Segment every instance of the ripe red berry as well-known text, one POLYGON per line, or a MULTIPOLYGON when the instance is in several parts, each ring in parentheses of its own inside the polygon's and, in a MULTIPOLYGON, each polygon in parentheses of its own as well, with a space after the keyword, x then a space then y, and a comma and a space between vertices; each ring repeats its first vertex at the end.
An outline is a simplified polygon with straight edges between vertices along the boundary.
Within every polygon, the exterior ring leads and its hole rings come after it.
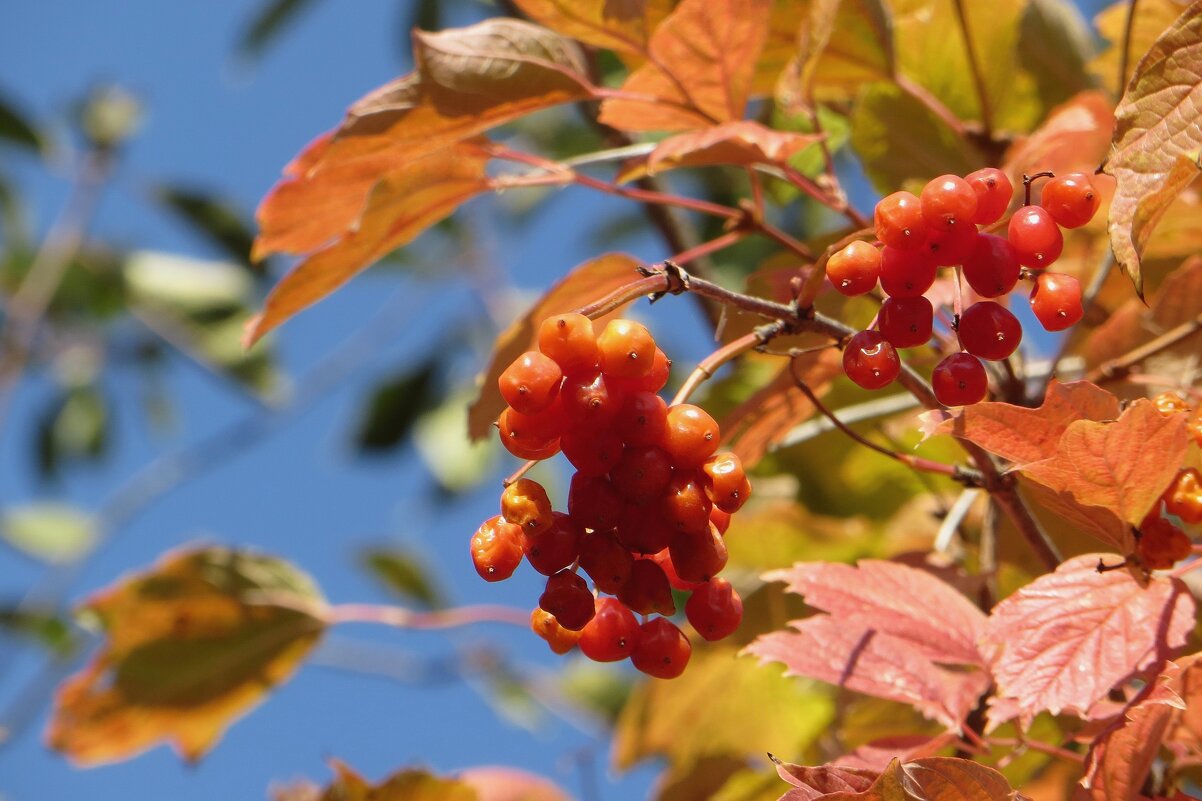
POLYGON ((1067 329, 1081 320, 1084 314, 1081 285, 1077 279, 1069 275, 1046 272, 1037 277, 1029 298, 1031 309, 1044 328, 1049 331, 1059 331, 1067 329))
POLYGON ((719 574, 726 565, 728 558, 728 551, 723 537, 711 526, 706 533, 699 535, 680 532, 673 535, 669 549, 671 561, 679 578, 688 582, 705 582, 719 574))
POLYGON ((550 417, 540 420, 538 415, 522 415, 508 406, 498 420, 498 428, 502 445, 513 455, 522 459, 546 459, 556 454, 560 448, 560 438, 558 433, 548 434, 543 431, 546 427, 545 423, 550 422, 550 417))
POLYGON ((704 410, 694 405, 685 403, 673 406, 668 409, 666 430, 662 446, 677 467, 686 468, 698 466, 717 450, 720 440, 720 431, 717 422, 704 410))
POLYGON ((632 567, 631 575, 616 597, 634 612, 645 615, 656 613, 670 615, 675 613, 675 606, 667 577, 661 567, 650 559, 636 559, 632 567))
POLYGON ((1189 405, 1181 396, 1174 392, 1165 392, 1159 394, 1151 399, 1160 414, 1165 415, 1170 415, 1180 413, 1187 413, 1192 410, 1189 405))
POLYGON ((704 488, 711 501, 719 508, 729 513, 734 513, 746 503, 751 493, 751 486, 739 457, 731 451, 713 455, 703 464, 702 469, 705 480, 704 488))
POLYGON ((551 525, 547 528, 533 533, 522 532, 522 548, 527 559, 537 572, 550 576, 570 565, 578 558, 580 541, 582 533, 577 523, 568 515, 558 512, 553 512, 551 525))
POLYGON ((558 394, 563 376, 561 369, 555 361, 541 353, 534 351, 529 351, 518 357, 498 378, 498 385, 501 393, 508 404, 518 412, 530 415, 535 414, 547 408, 558 394))
POLYGON ((974 232, 973 222, 978 203, 975 191, 964 179, 954 175, 946 174, 933 179, 925 185, 920 194, 921 208, 924 221, 932 231, 961 227, 966 229, 972 227, 974 232))
POLYGON ((900 249, 910 249, 920 247, 927 238, 927 227, 924 221, 919 198, 909 192, 899 191, 887 196, 877 203, 874 212, 874 226, 877 238, 887 246, 900 249))
POLYGON ((584 536, 580 546, 579 565, 592 579, 598 590, 612 594, 617 593, 625 582, 629 579, 634 559, 628 549, 621 545, 611 532, 594 532, 584 536))
POLYGON ((471 553, 474 566, 478 574, 487 581, 494 582, 509 578, 521 562, 523 555, 521 527, 508 522, 499 516, 494 516, 483 523, 471 539, 471 553))
POLYGON ((606 531, 614 528, 618 523, 622 505, 621 498, 605 476, 586 476, 576 472, 571 479, 568 497, 568 512, 572 518, 585 528, 595 530, 606 531))
POLYGON ((882 388, 892 382, 900 372, 900 361, 894 348, 880 332, 868 330, 853 335, 846 345, 843 355, 843 367, 846 374, 852 381, 863 388, 873 390, 882 388))
POLYGON ((538 344, 541 352, 555 361, 565 375, 575 375, 596 372, 599 360, 599 355, 592 321, 583 315, 572 313, 547 317, 539 326, 538 335, 538 344))
POLYGON ((937 400, 945 406, 963 406, 977 403, 984 399, 988 386, 988 378, 984 367, 980 360, 969 353, 959 352, 945 357, 934 369, 932 376, 932 387, 937 400))
POLYGON ((1062 228, 1076 228, 1086 225, 1093 217, 1097 211, 1101 201, 1099 194, 1094 187, 1089 176, 1083 173, 1073 173, 1052 178, 1043 186, 1040 204, 1062 228))
POLYGON ((648 621, 640 626, 640 637, 638 645, 631 657, 632 662, 637 669, 656 678, 667 679, 675 678, 682 674, 686 667, 691 654, 691 646, 686 636, 675 625, 665 618, 659 617, 648 621))
POLYGON ((646 505, 662 496, 672 477, 672 460, 664 450, 653 445, 627 447, 619 460, 610 471, 610 480, 620 495, 629 502, 638 505, 646 505))
POLYGON ((668 548, 654 554, 649 558, 660 566, 668 579, 671 588, 680 591, 692 591, 703 585, 705 582, 692 582, 682 579, 677 572, 673 563, 668 548))
POLYGON ((702 479, 694 471, 681 471, 674 474, 664 494, 661 504, 664 516, 672 525, 675 531, 698 534, 707 530, 713 505, 702 484, 702 479))
POLYGON ((582 633, 565 628, 557 621, 555 617, 543 609, 536 607, 531 613, 531 628, 538 636, 546 641, 553 652, 560 655, 565 654, 575 647, 582 633))
POLYGON ((607 474, 618 462, 624 452, 621 439, 617 433, 609 428, 570 429, 561 439, 560 443, 565 456, 578 472, 587 476, 599 476, 607 474))
POLYGON ((635 379, 646 375, 653 367, 656 348, 655 340, 647 329, 639 323, 623 319, 614 319, 609 322, 597 339, 602 371, 605 375, 623 379, 635 379))
POLYGON ((854 241, 828 258, 826 269, 827 276, 837 291, 846 296, 856 296, 864 294, 875 288, 879 276, 881 263, 881 252, 871 244, 863 241, 854 241))
POLYGON ((1017 253, 1020 264, 1035 269, 1043 269, 1051 265, 1061 254, 1063 247, 1063 236, 1060 229, 1047 211, 1039 206, 1023 206, 1011 217, 1008 228, 1008 238, 1017 253))
POLYGON ((574 631, 579 631, 593 618, 595 610, 595 600, 584 579, 566 568, 549 577, 544 591, 539 599, 539 607, 554 616, 559 624, 565 628, 574 631))
POLYGON ((588 428, 602 427, 614 418, 621 407, 624 399, 618 386, 601 372, 567 377, 564 381, 560 392, 562 409, 567 422, 572 425, 588 428))
POLYGON ((716 507, 710 511, 710 522, 714 524, 719 533, 724 535, 727 531, 729 527, 732 515, 716 507))
POLYGON ((1013 185, 1005 173, 995 168, 984 168, 965 175, 965 181, 972 187, 977 197, 977 206, 973 221, 978 225, 990 225, 1002 217, 1009 205, 1013 194, 1013 185))
POLYGON ((927 298, 919 296, 910 298, 888 297, 881 306, 878 317, 878 326, 880 332, 894 348, 920 347, 931 339, 933 327, 933 307, 927 298))
POLYGON ((1150 569, 1167 569, 1190 554, 1192 546, 1191 540, 1182 530, 1160 516, 1158 505, 1156 509, 1149 513, 1141 523, 1138 530, 1137 551, 1144 567, 1150 569))
POLYGON ((517 525, 526 531, 532 532, 548 527, 552 521, 552 506, 544 488, 533 480, 522 478, 505 488, 501 496, 500 505, 502 515, 507 522, 517 525))
POLYGON ((620 543, 630 551, 637 554, 653 554, 667 547, 676 529, 674 523, 665 516, 659 504, 645 506, 627 505, 622 507, 616 534, 620 543))
POLYGON ((937 266, 925 249, 901 250, 886 245, 882 250, 882 260, 880 278, 882 290, 888 295, 894 297, 916 297, 922 295, 933 285, 937 272, 937 266))
POLYGON ((1188 524, 1197 524, 1202 522, 1202 475, 1196 467, 1180 470, 1173 482, 1163 495, 1166 510, 1188 524))
POLYGON ((627 445, 653 445, 662 441, 667 425, 667 406, 664 400, 652 392, 639 391, 627 395, 613 422, 613 427, 627 445))
POLYGON ((597 662, 610 662, 622 660, 632 655, 637 647, 640 637, 640 626, 634 614, 623 604, 614 598, 602 597, 597 599, 595 616, 581 631, 579 642, 580 650, 590 659, 597 662))
POLYGON ((969 258, 977 242, 979 235, 974 225, 961 225, 956 227, 943 229, 931 233, 923 248, 936 266, 952 266, 962 264, 969 258))
POLYGON ((718 641, 730 635, 738 628, 743 616, 743 604, 741 598, 726 579, 714 578, 695 590, 685 605, 686 618, 700 636, 709 641, 718 641))
POLYGON ((994 301, 981 301, 974 304, 964 311, 959 321, 959 339, 964 350, 980 358, 993 361, 1007 359, 1018 347, 1022 338, 1021 324, 1015 316, 1004 307, 994 301))
POLYGON ((963 263, 963 275, 974 291, 983 298, 993 298, 1001 296, 1011 291, 1017 283, 1021 268, 1017 253, 1012 245, 1007 239, 989 234, 981 234, 977 238, 972 251, 963 263))

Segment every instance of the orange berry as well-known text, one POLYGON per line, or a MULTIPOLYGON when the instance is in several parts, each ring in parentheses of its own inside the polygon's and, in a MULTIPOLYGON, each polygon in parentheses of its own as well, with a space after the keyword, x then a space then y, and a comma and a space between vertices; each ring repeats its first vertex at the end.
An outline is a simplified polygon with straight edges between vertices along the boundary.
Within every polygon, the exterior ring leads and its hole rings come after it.
POLYGON ((581 637, 582 631, 573 631, 562 626, 553 615, 541 608, 536 607, 531 614, 531 628, 538 636, 546 641, 553 652, 560 655, 565 654, 575 647, 581 637))
POLYGON ((1164 501, 1167 511, 1189 524, 1197 524, 1202 522, 1202 476, 1196 468, 1188 468, 1180 471, 1173 482, 1163 496, 1164 501))
POLYGON ((483 523, 471 539, 471 556, 477 573, 486 581, 495 582, 509 578, 520 564, 523 556, 521 527, 505 521, 501 516, 494 516, 483 523))
POLYGON ((538 336, 538 345, 541 352, 555 361, 560 367, 564 374, 571 375, 595 372, 599 361, 599 354, 592 320, 582 315, 573 313, 551 316, 543 320, 539 327, 538 336))
POLYGON ((601 369, 605 375, 623 379, 636 379, 647 375, 654 366, 656 346, 654 339, 646 327, 634 321, 621 319, 614 319, 609 322, 597 339, 601 369))
POLYGON ((501 496, 500 503, 501 512, 506 521, 520 526, 525 531, 534 532, 548 527, 552 521, 552 506, 545 490, 541 484, 529 479, 522 478, 505 488, 501 496))
POLYGON ((563 374, 561 369, 555 361, 539 352, 529 351, 518 357, 498 378, 499 389, 508 404, 520 413, 531 415, 542 411, 549 407, 559 392, 563 374))

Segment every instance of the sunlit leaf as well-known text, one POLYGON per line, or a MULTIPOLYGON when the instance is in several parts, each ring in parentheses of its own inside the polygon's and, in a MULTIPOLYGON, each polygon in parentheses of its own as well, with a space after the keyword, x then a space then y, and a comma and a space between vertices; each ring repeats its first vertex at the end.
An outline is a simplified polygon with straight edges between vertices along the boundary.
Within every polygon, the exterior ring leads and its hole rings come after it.
POLYGON ((908 762, 897 759, 890 763, 870 787, 860 792, 846 791, 820 796, 825 801, 852 801, 857 798, 866 801, 962 801, 1000 801, 1011 798, 1013 791, 1003 775, 992 768, 967 759, 948 757, 927 757, 908 762))
POLYGON ((1097 571, 1099 560, 1112 565, 1122 560, 1113 554, 1088 554, 1063 562, 1054 573, 1046 574, 1002 601, 991 611, 987 639, 1000 649, 992 670, 998 689, 990 719, 994 725, 1017 713, 1025 728, 1040 711, 1071 711, 1083 716, 1115 687, 1180 648, 1193 628, 1195 604, 1180 579, 1156 576, 1143 584, 1128 570, 1097 571))
POLYGON ((361 561, 365 568, 379 581, 396 594, 409 601, 416 601, 427 607, 436 608, 444 605, 443 593, 431 577, 429 566, 414 553, 394 547, 370 549, 361 555, 361 561))
POLYGON ((499 442, 485 439, 473 440, 464 436, 465 410, 478 398, 475 386, 465 385, 446 397, 442 404, 419 416, 414 426, 413 441, 426 466, 444 490, 454 493, 467 491, 486 479, 497 462, 499 442))
POLYGON ((1178 659, 1176 663, 1180 668, 1170 687, 1182 701, 1184 708, 1174 711, 1166 739, 1175 751, 1185 750, 1197 755, 1202 755, 1202 654, 1195 653, 1178 659))
POLYGON ((645 56, 650 34, 671 10, 672 0, 517 0, 516 5, 533 20, 567 36, 598 47, 615 50, 626 55, 645 56))
POLYGON ((421 769, 408 769, 394 773, 377 784, 372 784, 340 760, 334 759, 330 763, 336 777, 323 789, 309 782, 303 781, 272 790, 274 801, 483 801, 474 788, 460 779, 443 778, 421 769))
POLYGON ((865 84, 892 78, 895 71, 892 20, 889 9, 878 0, 813 0, 801 20, 801 30, 795 37, 794 53, 775 86, 775 101, 788 111, 795 111, 804 106, 812 106, 816 100, 852 100, 865 84))
POLYGON ((624 169, 619 180, 628 181, 645 174, 654 174, 677 168, 721 165, 744 166, 785 163, 800 151, 819 141, 821 136, 773 130, 753 121, 736 121, 677 135, 664 140, 642 161, 624 169))
MULTIPOLYGON (((455 779, 476 791, 476 801, 570 801, 570 796, 558 785, 543 777, 524 770, 506 766, 482 766, 468 768, 457 773, 455 779)), ((396 801, 411 801, 411 795, 397 796, 396 801)), ((372 801, 388 801, 383 797, 372 801)))
POLYGON ((1072 525, 1079 531, 1104 543, 1121 553, 1128 554, 1135 551, 1134 531, 1131 526, 1110 509, 1081 503, 1067 490, 1060 491, 1025 478, 1020 474, 1020 483, 1024 496, 1038 508, 1043 508, 1072 525))
POLYGON ((37 423, 37 453, 39 470, 43 478, 57 478, 62 467, 70 462, 99 460, 107 451, 110 439, 110 419, 108 402, 98 387, 92 383, 73 388, 53 400, 43 411, 37 423))
POLYGON ((48 743, 79 765, 93 765, 126 759, 168 740, 185 759, 197 760, 211 749, 229 725, 263 700, 268 689, 288 679, 322 634, 325 603, 309 578, 282 560, 256 554, 214 547, 176 552, 165 557, 151 569, 125 579, 91 598, 83 612, 98 623, 107 638, 90 664, 60 686, 47 733, 48 743))
POLYGON ((1118 93, 1123 90, 1142 57, 1149 51, 1157 39, 1184 11, 1190 0, 1142 0, 1133 6, 1126 0, 1119 0, 1101 11, 1094 19, 1098 32, 1108 44, 1089 65, 1089 71, 1108 87, 1113 87, 1118 93), (1127 68, 1126 76, 1117 76, 1121 60, 1128 14, 1131 10, 1135 13, 1129 38, 1127 68))
POLYGON ((811 801, 829 793, 844 792, 858 793, 867 790, 877 778, 879 771, 857 768, 851 768, 829 765, 809 767, 787 763, 776 763, 779 776, 787 782, 800 790, 789 797, 798 801, 811 801))
POLYGON ((35 611, 27 611, 19 607, 0 607, 0 629, 8 633, 28 638, 40 645, 56 656, 65 657, 71 654, 78 645, 75 634, 69 622, 53 614, 35 611))
POLYGON ((354 437, 355 444, 362 453, 383 453, 393 450, 405 440, 418 416, 429 408, 434 398, 434 382, 439 373, 439 365, 432 361, 381 382, 373 389, 363 410, 354 437))
POLYGON ((96 539, 97 533, 92 516, 74 507, 63 504, 46 502, 7 507, 0 512, 0 539, 25 554, 50 563, 70 562, 90 550, 96 539))
POLYGON ((242 214, 236 210, 230 202, 208 193, 186 188, 163 185, 156 188, 153 196, 167 209, 222 249, 230 257, 249 264, 254 237, 242 214))
POLYGON ((1105 170, 1117 179, 1117 190, 1110 210, 1109 229, 1117 262, 1142 294, 1143 280, 1139 254, 1170 200, 1195 177, 1202 157, 1202 6, 1195 3, 1158 39, 1140 63, 1116 111, 1114 150, 1105 170))
POLYGON ((196 259, 158 251, 135 251, 129 255, 124 264, 124 279, 134 302, 189 315, 207 315, 239 308, 245 305, 253 293, 254 285, 246 271, 228 262, 196 259))
POLYGON ((1072 172, 1092 173, 1108 154, 1114 125, 1114 114, 1112 101, 1099 91, 1084 91, 1052 110, 1038 128, 1029 135, 1018 139, 1007 152, 1003 166, 1015 187, 1017 197, 1021 197, 1021 183, 1023 174, 1031 175, 1043 171, 1050 171, 1058 174, 1072 172))
POLYGON ((1019 56, 1022 67, 1034 78, 1042 105, 1049 107, 1065 102, 1073 95, 1090 88, 1091 84, 1084 66, 1096 50, 1093 32, 1075 4, 1064 0, 1028 0, 1021 22, 1019 46, 1019 56))

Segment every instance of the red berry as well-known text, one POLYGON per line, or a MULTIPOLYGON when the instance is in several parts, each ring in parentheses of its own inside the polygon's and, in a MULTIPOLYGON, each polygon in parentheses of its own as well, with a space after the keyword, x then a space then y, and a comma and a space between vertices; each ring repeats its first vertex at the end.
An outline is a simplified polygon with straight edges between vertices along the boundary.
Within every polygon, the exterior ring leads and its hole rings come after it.
POLYGON ((882 261, 880 279, 882 290, 888 295, 894 297, 914 297, 922 295, 933 285, 937 272, 937 266, 925 249, 903 250, 887 246, 882 251, 882 261))
POLYGON ((686 468, 698 466, 717 450, 720 440, 720 431, 717 422, 701 408, 691 404, 679 404, 669 408, 667 415, 667 427, 662 445, 676 466, 686 468))
POLYGON ((926 239, 928 232, 924 221, 919 198, 909 192, 900 191, 887 196, 877 203, 874 212, 874 226, 877 238, 887 246, 902 249, 910 249, 920 247, 926 239))
POLYGON ((828 258, 826 270, 827 275, 837 291, 846 296, 857 296, 867 293, 876 287, 881 265, 881 251, 869 243, 861 241, 854 241, 828 258))
POLYGON ((679 578, 688 582, 701 582, 708 581, 722 571, 728 560, 728 551, 723 537, 711 526, 706 533, 700 535, 678 532, 672 538, 669 550, 671 561, 679 578))
POLYGON ((611 482, 620 495, 630 502, 637 505, 646 505, 662 496, 672 477, 672 460, 665 451, 653 445, 627 447, 618 462, 610 471, 611 482))
POLYGON ((621 407, 623 399, 620 389, 602 373, 566 377, 561 390, 561 403, 566 420, 569 424, 581 427, 597 427, 607 423, 613 419, 621 407))
POLYGON ((657 678, 666 679, 676 678, 685 670, 691 654, 691 646, 686 636, 675 625, 665 618, 659 617, 648 621, 640 626, 640 637, 638 645, 631 657, 634 666, 642 672, 657 678))
POLYGON ((979 235, 974 225, 962 225, 932 232, 923 248, 936 266, 952 266, 964 263, 970 256, 977 242, 979 235))
POLYGON ((547 408, 558 394, 563 376, 561 368, 555 361, 541 353, 534 351, 529 351, 518 357, 498 378, 498 386, 503 397, 512 408, 523 414, 535 414, 547 408))
POLYGON ((920 194, 921 207, 923 219, 932 231, 961 227, 965 229, 971 228, 975 234, 973 223, 978 203, 975 191, 966 181, 958 176, 947 174, 933 179, 925 185, 920 194))
POLYGON ((579 642, 580 650, 590 659, 597 662, 608 662, 619 661, 632 655, 638 644, 640 637, 640 629, 638 621, 630 609, 614 598, 604 597, 597 599, 595 616, 581 631, 579 642))
POLYGON ((988 386, 988 378, 982 362, 970 353, 958 352, 945 357, 934 369, 932 376, 932 387, 937 400, 945 406, 963 406, 977 403, 984 399, 988 386))
POLYGON ((656 613, 670 615, 675 613, 675 606, 666 574, 658 564, 650 559, 636 559, 632 567, 631 575, 616 597, 634 612, 644 615, 656 613))
POLYGON ((596 372, 599 360, 599 355, 592 321, 583 315, 572 313, 548 317, 539 325, 538 344, 541 352, 556 361, 565 375, 574 375, 596 372))
POLYGON ((1029 298, 1031 309, 1044 328, 1049 331, 1059 331, 1067 329, 1081 320, 1084 314, 1081 285, 1077 279, 1069 275, 1046 272, 1037 277, 1029 298))
POLYGON ((506 487, 501 496, 500 503, 501 512, 505 520, 531 532, 543 529, 552 523, 552 506, 544 488, 535 481, 523 478, 506 487))
POLYGON ((664 400, 652 392, 641 391, 628 394, 613 423, 613 427, 627 445, 653 445, 662 441, 667 426, 667 406, 664 400))
POLYGON ((612 594, 616 593, 629 578, 634 559, 628 550, 620 544, 611 532, 595 532, 584 536, 580 546, 579 565, 592 579, 598 590, 612 594))
POLYGON ((581 636, 581 632, 573 631, 565 628, 558 622, 554 616, 542 609, 536 607, 531 613, 531 628, 536 634, 547 642, 553 652, 561 655, 570 651, 577 643, 581 636))
POLYGON ((554 616, 559 624, 565 628, 574 631, 579 631, 593 618, 595 611, 595 600, 584 579, 566 568, 549 577, 546 587, 539 600, 539 607, 554 616))
POLYGON ((992 298, 1001 296, 1011 291, 1017 283, 1021 269, 1017 253, 1012 245, 1007 239, 989 234, 979 235, 969 256, 963 263, 963 275, 974 291, 983 298, 992 298))
POLYGON ((670 550, 666 549, 650 556, 650 559, 660 566, 668 579, 671 588, 680 591, 691 591, 703 585, 705 582, 692 582, 686 581, 679 576, 671 559, 670 550))
POLYGON ((605 476, 587 476, 576 472, 571 479, 568 498, 568 511, 572 518, 585 528, 603 531, 613 529, 618 523, 622 505, 621 498, 605 476))
POLYGON ((719 533, 724 535, 727 531, 729 527, 731 519, 731 514, 716 507, 710 511, 710 522, 714 524, 719 533))
POLYGON ((700 636, 709 641, 718 641, 730 635, 738 628, 743 616, 743 604, 740 597, 727 580, 715 577, 695 590, 686 603, 685 608, 687 619, 700 636))
POLYGON ((663 496, 662 505, 663 514, 676 531, 699 534, 707 530, 713 505, 705 490, 697 473, 681 471, 673 476, 663 496))
POLYGON ((626 505, 622 507, 616 535, 620 543, 630 551, 639 554, 652 554, 666 548, 676 530, 674 523, 665 516, 659 505, 647 506, 626 505))
POLYGON ((993 361, 1007 359, 1018 347, 1022 338, 1021 325, 1016 317, 1004 307, 993 301, 981 301, 974 304, 964 311, 959 321, 959 339, 964 350, 980 358, 993 361))
POLYGON ((1063 248, 1063 236, 1060 229, 1047 211, 1039 206, 1023 206, 1011 217, 1008 229, 1008 238, 1017 253, 1020 264, 1035 269, 1043 269, 1051 265, 1060 255, 1063 248))
POLYGON ((558 512, 553 512, 551 525, 547 528, 533 533, 522 531, 522 545, 525 556, 535 570, 549 576, 571 565, 578 558, 580 541, 582 533, 577 523, 568 515, 558 512))
POLYGON ((610 428, 591 428, 589 429, 574 429, 568 432, 561 438, 560 443, 565 456, 579 473, 589 476, 599 476, 607 474, 618 462, 624 452, 621 437, 610 428))
POLYGON ((512 455, 522 459, 546 459, 556 454, 560 448, 560 439, 558 433, 548 435, 542 432, 550 418, 542 420, 536 415, 522 415, 508 406, 502 413, 498 421, 499 436, 503 445, 512 455))
POLYGON ((1093 218, 1099 207, 1101 200, 1089 176, 1083 173, 1072 173, 1050 179, 1042 189, 1040 204, 1062 228, 1077 228, 1085 225, 1093 218))
POLYGON ((977 197, 977 206, 973 221, 978 225, 989 225, 1001 219, 1009 205, 1013 194, 1013 186, 1007 175, 997 168, 984 168, 965 175, 965 181, 972 187, 977 197))
POLYGON ((715 506, 729 513, 733 513, 743 506, 750 496, 751 486, 739 457, 731 452, 724 452, 710 457, 701 467, 705 478, 705 491, 715 506))
POLYGON ((850 338, 846 346, 843 355, 843 370, 853 382, 865 389, 880 389, 892 382, 900 372, 900 361, 894 348, 879 331, 861 331, 850 338))
POLYGON ((521 528, 515 524, 507 522, 500 516, 494 516, 483 523, 473 536, 471 542, 471 553, 474 566, 478 574, 487 581, 494 582, 509 578, 520 564, 523 554, 521 528))
POLYGON ((1179 528, 1159 515, 1159 502, 1157 508, 1150 512, 1140 524, 1137 550, 1144 567, 1150 569, 1167 569, 1190 554, 1192 545, 1190 538, 1179 528))
POLYGON ((1197 524, 1202 522, 1202 475, 1196 467, 1180 470, 1173 482, 1163 495, 1166 510, 1188 524, 1197 524))
POLYGON ((878 317, 878 326, 880 332, 894 348, 904 348, 921 346, 931 339, 933 327, 933 306, 927 298, 919 296, 908 298, 888 297, 881 306, 878 317))
POLYGON ((597 339, 602 371, 605 375, 625 379, 636 379, 646 375, 653 367, 656 348, 655 340, 647 329, 639 323, 623 319, 614 319, 609 322, 597 339))

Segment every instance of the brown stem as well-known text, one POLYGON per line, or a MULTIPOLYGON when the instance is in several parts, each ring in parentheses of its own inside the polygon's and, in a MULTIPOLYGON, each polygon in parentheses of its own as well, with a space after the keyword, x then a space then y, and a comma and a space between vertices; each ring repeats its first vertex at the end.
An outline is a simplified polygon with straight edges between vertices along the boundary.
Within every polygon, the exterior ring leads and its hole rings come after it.
POLYGON ((575 312, 590 318, 600 317, 643 296, 668 291, 670 284, 668 276, 662 273, 656 273, 633 281, 615 290, 599 300, 576 309, 575 312))
POLYGON ((761 346, 784 330, 784 323, 778 320, 754 330, 720 348, 701 361, 682 385, 669 405, 676 405, 686 402, 696 388, 715 373, 720 367, 743 353, 761 346))
POLYGON ((978 55, 969 30, 964 0, 954 0, 954 6, 958 22, 963 38, 975 89, 978 95, 982 121, 983 132, 986 138, 991 140, 993 137, 992 112, 978 55))
POLYGON ((530 470, 537 465, 539 460, 528 460, 510 475, 502 481, 502 487, 508 487, 518 481, 530 470))
POLYGON ((967 136, 967 132, 962 121, 945 105, 926 88, 914 82, 904 75, 899 74, 894 77, 895 84, 904 92, 920 103, 943 122, 958 136, 963 138, 967 136))
POLYGON ((1202 313, 1176 327, 1145 344, 1130 351, 1125 355, 1103 363, 1086 375, 1086 379, 1095 383, 1101 383, 1123 379, 1131 369, 1147 359, 1171 348, 1202 330, 1202 313))
POLYGON ((1119 70, 1117 80, 1116 97, 1121 99, 1125 92, 1130 55, 1130 49, 1138 0, 1129 0, 1128 5, 1120 54, 1119 70))

